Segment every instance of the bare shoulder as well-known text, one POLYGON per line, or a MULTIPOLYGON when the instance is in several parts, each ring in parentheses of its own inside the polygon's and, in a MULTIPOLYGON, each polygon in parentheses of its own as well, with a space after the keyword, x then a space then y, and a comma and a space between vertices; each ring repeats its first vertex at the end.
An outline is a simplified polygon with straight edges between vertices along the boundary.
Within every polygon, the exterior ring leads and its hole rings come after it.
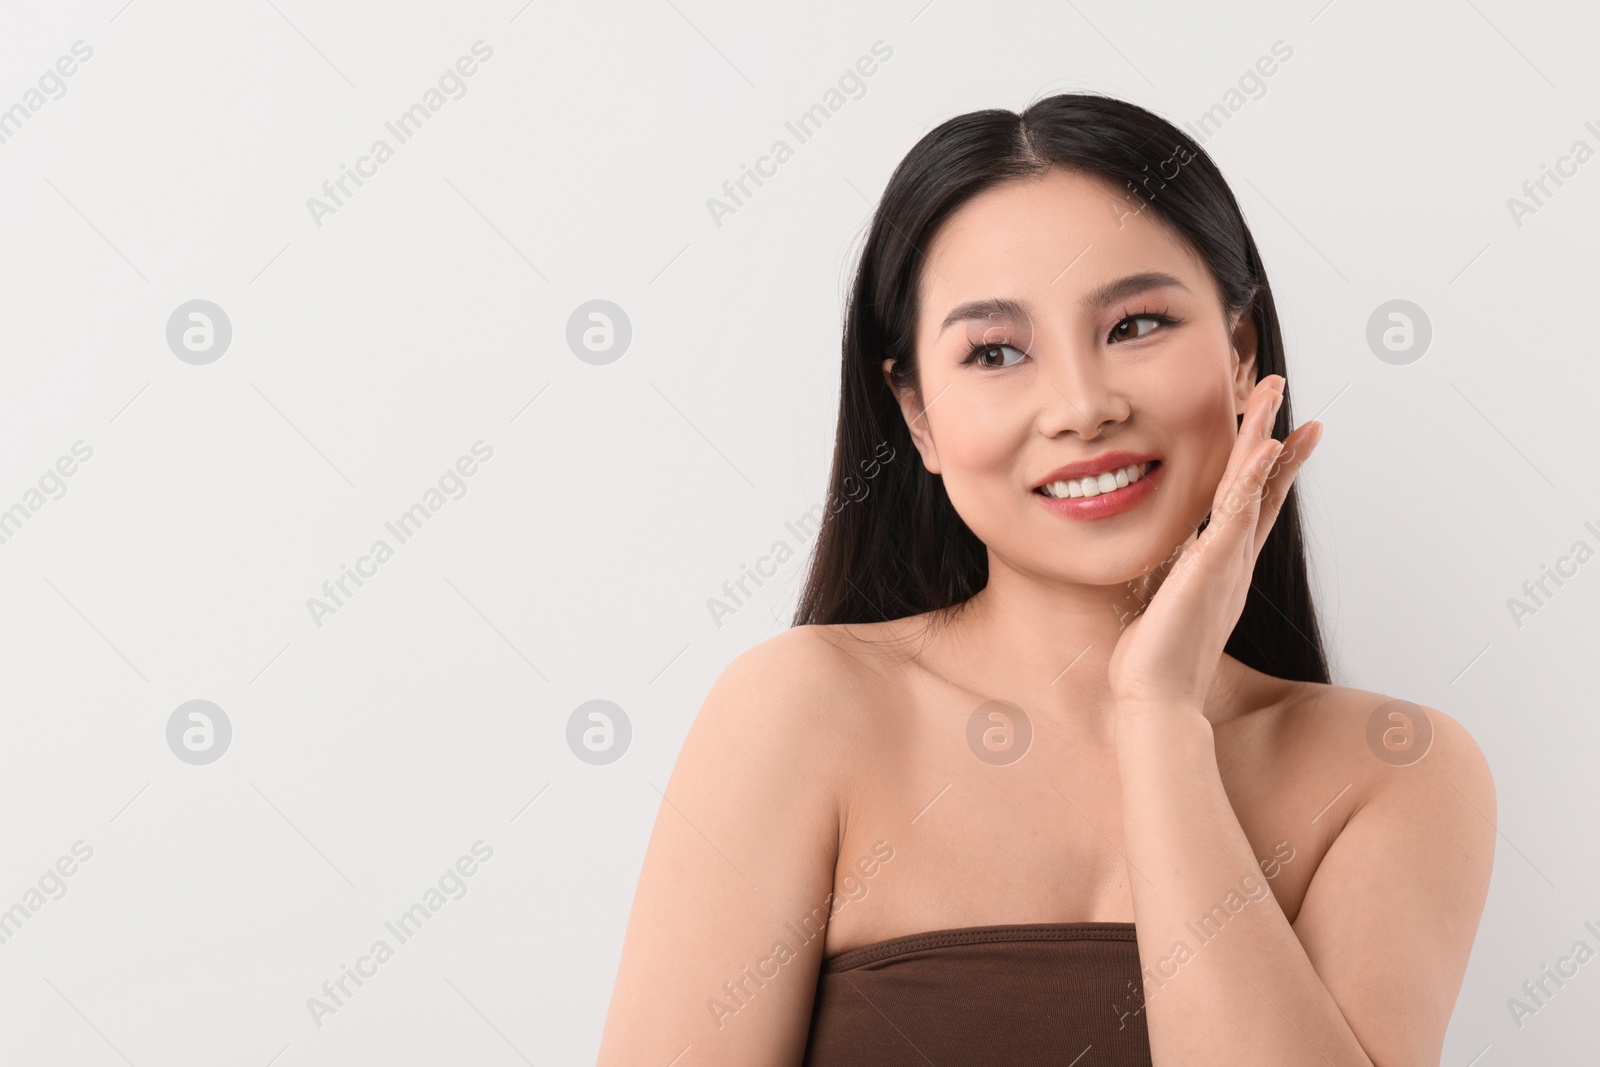
POLYGON ((1297 699, 1280 715, 1280 729, 1297 740, 1289 748, 1302 778, 1320 773, 1325 794, 1334 798, 1316 816, 1325 839, 1292 925, 1310 961, 1368 1054, 1378 1063, 1438 1063, 1447 1026, 1458 995, 1486 899, 1493 866, 1496 812, 1493 778, 1481 748, 1463 723, 1439 708, 1359 689, 1328 685, 1296 685, 1297 699))
POLYGON ((767 670, 833 668, 828 672, 830 679, 855 663, 855 652, 868 628, 837 625, 802 625, 789 628, 749 648, 734 660, 735 664, 745 663, 767 670))
POLYGON ((866 724, 859 710, 869 701, 875 677, 843 627, 795 626, 747 649, 732 660, 715 683, 695 724, 695 732, 716 735, 718 745, 731 749, 752 748, 805 760, 810 774, 817 777, 843 776, 849 755, 859 747, 866 724))
POLYGON ((859 628, 817 625, 795 626, 747 649, 731 662, 718 684, 758 688, 780 697, 786 707, 822 715, 839 702, 869 685, 873 672, 867 662, 859 628))
POLYGON ((1281 712, 1279 727, 1309 759, 1336 760, 1352 782, 1365 786, 1363 800, 1394 791, 1416 794, 1448 789, 1452 801, 1466 801, 1491 823, 1494 819, 1495 795, 1492 773, 1481 747, 1466 726, 1443 709, 1354 687, 1312 683, 1293 683, 1281 712))
POLYGON ((824 940, 810 936, 796 949, 788 944, 794 925, 826 920, 843 832, 842 777, 849 753, 848 716, 838 709, 851 684, 846 656, 805 629, 783 633, 738 654, 716 679, 687 733, 662 798, 635 894, 598 1062, 604 1067, 674 1061, 692 1044, 698 1064, 791 1063, 805 1043, 824 940), (721 992, 760 973, 771 979, 778 964, 795 977, 741 987, 724 1003, 721 992))

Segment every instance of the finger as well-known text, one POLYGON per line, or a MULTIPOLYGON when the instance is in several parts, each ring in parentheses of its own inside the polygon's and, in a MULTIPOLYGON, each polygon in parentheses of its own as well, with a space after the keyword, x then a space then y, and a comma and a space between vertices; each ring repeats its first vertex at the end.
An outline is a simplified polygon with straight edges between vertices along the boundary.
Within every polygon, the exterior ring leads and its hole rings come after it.
POLYGON ((1263 502, 1270 489, 1272 476, 1277 467, 1285 444, 1269 437, 1252 456, 1252 460, 1241 478, 1241 491, 1247 505, 1240 509, 1240 514, 1248 527, 1253 528, 1260 515, 1263 502))
POLYGON ((1255 527, 1264 490, 1273 465, 1283 446, 1282 442, 1269 438, 1247 451, 1245 460, 1239 473, 1229 485, 1219 493, 1203 536, 1209 546, 1223 541, 1239 548, 1252 542, 1251 534, 1255 527))
POLYGON ((1264 380, 1257 383, 1247 400, 1246 405, 1227 464, 1218 485, 1217 497, 1229 487, 1237 476, 1250 450, 1264 438, 1261 429, 1263 406, 1270 407, 1272 390, 1270 381, 1264 380))
POLYGON ((1256 551, 1259 552, 1279 514, 1295 478, 1321 440, 1324 424, 1315 421, 1301 425, 1285 439, 1283 448, 1275 459, 1260 511, 1255 536, 1256 551))
POLYGON ((1213 503, 1214 510, 1249 460, 1251 452, 1270 436, 1277 409, 1282 400, 1279 387, 1283 380, 1280 375, 1270 375, 1257 384, 1249 399, 1230 458, 1219 484, 1213 503))
POLYGON ((1165 584, 1183 587, 1198 582, 1214 591, 1215 596, 1231 597, 1237 594, 1240 568, 1246 576, 1253 572, 1256 518, 1263 489, 1273 463, 1283 443, 1269 438, 1248 452, 1241 472, 1226 489, 1220 492, 1204 531, 1179 559, 1173 579, 1165 584))

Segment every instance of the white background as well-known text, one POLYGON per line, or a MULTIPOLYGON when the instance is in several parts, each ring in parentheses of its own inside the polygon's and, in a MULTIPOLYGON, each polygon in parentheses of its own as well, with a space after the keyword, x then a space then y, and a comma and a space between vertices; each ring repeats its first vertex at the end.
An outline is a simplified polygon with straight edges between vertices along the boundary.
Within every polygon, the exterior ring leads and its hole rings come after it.
POLYGON ((1497 775, 1500 832, 1491 894, 1445 1049, 1446 1065, 1590 1062, 1600 963, 1591 961, 1519 1030, 1505 1002, 1600 923, 1595 704, 1600 562, 1590 562, 1519 628, 1506 602, 1600 523, 1591 419, 1599 380, 1593 323, 1600 161, 1591 161, 1518 227, 1506 201, 1581 138, 1600 149, 1592 8, 1502 1, 1181 4, 900 2, 767 5, 651 0, 622 4, 113 0, 91 4, 7 3, 0 27, 0 109, 14 104, 79 39, 94 55, 0 147, 0 509, 12 506, 80 439, 94 454, 0 549, 0 654, 5 700, 0 758, 0 909, 15 905, 79 839, 94 853, 0 950, 0 1061, 21 1064, 580 1064, 594 1059, 644 845, 681 740, 711 683, 733 656, 788 625, 800 561, 719 629, 705 603, 824 497, 836 410, 841 293, 872 205, 896 162, 923 133, 951 115, 1081 88, 1126 97, 1178 123, 1196 121, 1281 39, 1294 53, 1205 145, 1235 189, 1265 257, 1284 321, 1295 415, 1328 425, 1300 487, 1336 680, 1447 710, 1478 738, 1497 775), (315 1026, 306 1004, 480 838, 494 857, 334 1015, 315 1026), (705 204, 881 39, 894 55, 737 213, 716 225, 705 204), (480 39, 494 50, 466 86, 320 227, 306 205, 480 39), (481 439, 494 455, 338 612, 315 624, 306 604, 481 439), (1424 307, 1435 334, 1421 361, 1393 367, 1367 349, 1367 316, 1396 297, 1424 307), (207 366, 182 363, 166 346, 167 317, 192 298, 216 302, 232 320, 232 346, 207 366), (221 705, 235 733, 220 761, 192 767, 167 748, 167 718, 192 698, 221 705), (634 733, 623 759, 591 767, 567 747, 568 716, 597 697, 625 708, 634 733), (592 298, 622 306, 634 335, 621 360, 594 367, 568 350, 567 317, 592 298))

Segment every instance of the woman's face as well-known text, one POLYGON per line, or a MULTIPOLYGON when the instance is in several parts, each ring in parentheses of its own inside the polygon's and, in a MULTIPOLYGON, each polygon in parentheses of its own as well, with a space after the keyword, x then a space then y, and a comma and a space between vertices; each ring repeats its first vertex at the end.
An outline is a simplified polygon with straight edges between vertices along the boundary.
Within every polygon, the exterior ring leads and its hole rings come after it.
POLYGON ((1125 194, 1105 179, 1054 168, 1041 177, 1006 182, 970 200, 941 227, 926 252, 916 333, 920 396, 902 394, 900 402, 925 466, 940 476, 957 512, 994 555, 1019 570, 1095 585, 1123 584, 1172 556, 1207 514, 1236 439, 1238 420, 1255 380, 1255 332, 1248 315, 1233 329, 1206 265, 1130 189, 1125 194), (1148 456, 1156 461, 1149 474, 1117 488, 1056 502, 1038 488, 1060 467, 1085 461, 1113 475, 1086 488, 1117 485, 1116 470, 1148 456))

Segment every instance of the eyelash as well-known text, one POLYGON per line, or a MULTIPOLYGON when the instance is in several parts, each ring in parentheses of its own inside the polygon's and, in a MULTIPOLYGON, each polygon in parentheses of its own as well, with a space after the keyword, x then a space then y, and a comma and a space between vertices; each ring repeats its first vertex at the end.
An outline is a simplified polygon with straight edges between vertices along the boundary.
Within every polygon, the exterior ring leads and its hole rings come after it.
MULTIPOLYGON (((1156 310, 1148 308, 1137 312, 1130 312, 1124 306, 1123 316, 1112 328, 1113 332, 1128 321, 1143 318, 1153 319, 1162 327, 1169 327, 1181 324, 1183 320, 1171 316, 1166 307, 1156 310)), ((970 347, 967 355, 962 361, 962 366, 977 362, 979 354, 993 348, 1009 345, 1008 342, 991 341, 973 343, 970 347)), ((1142 340, 1141 336, 1126 339, 1129 340, 1142 340)), ((986 369, 1007 369, 1003 367, 989 367, 986 369)), ((1120 345, 1126 341, 1109 342, 1120 345)))

